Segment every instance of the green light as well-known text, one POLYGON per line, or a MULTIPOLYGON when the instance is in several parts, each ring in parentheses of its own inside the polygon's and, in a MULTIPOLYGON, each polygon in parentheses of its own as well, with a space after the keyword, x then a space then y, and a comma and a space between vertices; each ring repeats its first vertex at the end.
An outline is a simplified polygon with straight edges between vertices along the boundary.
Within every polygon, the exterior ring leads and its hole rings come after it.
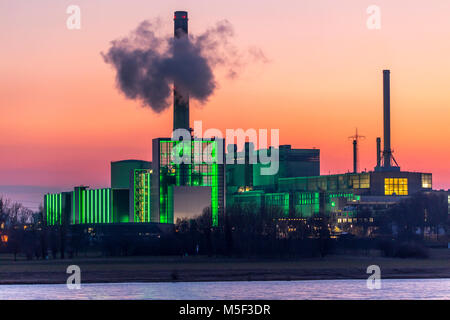
POLYGON ((98 190, 93 190, 94 196, 94 204, 93 208, 94 212, 94 219, 95 223, 98 223, 98 190))
MULTIPOLYGON (((161 168, 159 173, 154 172, 153 174, 159 174, 159 223, 173 223, 173 186, 207 186, 211 187, 211 203, 212 225, 217 227, 220 206, 219 201, 220 192, 219 183, 219 168, 216 159, 217 155, 216 148, 218 142, 214 140, 203 140, 201 141, 195 140, 188 143, 184 142, 160 141, 160 158, 161 168), (173 162, 173 152, 178 152, 183 149, 182 153, 195 162, 195 164, 190 163, 178 164, 173 162), (202 158, 203 151, 210 146, 211 148, 212 164, 210 159, 202 158)), ((151 187, 150 177, 148 177, 148 191, 151 187)), ((146 205, 150 206, 150 201, 147 201, 146 205)))
POLYGON ((75 191, 73 191, 72 198, 72 212, 73 220, 73 224, 76 224, 75 213, 75 191))
POLYGON ((48 224, 51 225, 51 212, 52 208, 51 203, 51 194, 49 194, 48 197, 47 202, 48 200, 48 224))
POLYGON ((80 224, 84 223, 82 214, 81 205, 81 196, 80 189, 78 189, 78 216, 79 222, 80 224))
POLYGON ((90 223, 91 221, 91 219, 90 214, 91 216, 90 207, 90 190, 87 190, 86 195, 86 211, 87 219, 87 223, 90 223))
POLYGON ((91 218, 91 222, 94 223, 95 223, 95 214, 93 209, 94 199, 94 190, 90 190, 89 193, 89 209, 91 218))
POLYGON ((116 222, 114 220, 114 202, 113 189, 110 189, 110 193, 111 203, 111 221, 112 223, 116 222))
POLYGON ((110 223, 110 190, 106 190, 107 198, 107 222, 110 223))
POLYGON ((95 190, 90 190, 89 193, 89 203, 90 219, 91 223, 95 223, 95 214, 94 209, 95 201, 94 197, 95 193, 95 190))
POLYGON ((55 223, 55 220, 56 198, 54 193, 52 196, 52 213, 51 211, 52 215, 51 217, 52 225, 56 224, 55 223))
POLYGON ((150 199, 151 193, 151 177, 149 172, 147 175, 148 182, 147 193, 147 205, 148 203, 147 212, 147 222, 150 222, 151 210, 151 197, 150 199))
POLYGON ((336 205, 336 204, 333 200, 331 203, 332 207, 335 207, 336 205))
POLYGON ((102 210, 102 223, 106 223, 105 210, 106 212, 105 201, 105 190, 103 189, 101 190, 102 198, 102 205, 103 203, 102 210))
POLYGON ((62 215, 63 217, 62 212, 62 194, 59 194, 59 202, 60 206, 59 213, 59 220, 61 226, 62 224, 62 215))
POLYGON ((81 210, 83 219, 83 223, 86 223, 85 208, 85 201, 84 196, 85 198, 85 194, 84 190, 81 190, 80 188, 81 200, 81 210))

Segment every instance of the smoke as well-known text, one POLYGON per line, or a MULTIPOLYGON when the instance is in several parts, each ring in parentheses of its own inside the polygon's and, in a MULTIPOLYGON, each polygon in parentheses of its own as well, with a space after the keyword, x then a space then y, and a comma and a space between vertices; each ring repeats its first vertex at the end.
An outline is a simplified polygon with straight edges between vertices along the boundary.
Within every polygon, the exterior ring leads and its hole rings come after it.
MULTIPOLYGON (((205 103, 217 87, 213 71, 218 66, 225 67, 230 78, 235 78, 245 63, 245 58, 230 41, 235 36, 232 26, 227 20, 219 22, 214 26, 198 36, 181 37, 175 39, 170 36, 158 36, 158 24, 144 21, 127 37, 112 41, 108 53, 102 53, 105 62, 112 65, 116 71, 116 80, 118 88, 127 98, 140 101, 145 106, 151 107, 155 112, 161 112, 169 106, 173 83, 177 83, 177 90, 189 93, 189 97, 197 100, 201 103, 205 103)), ((266 58, 260 49, 252 49, 256 55, 249 50, 251 56, 265 62, 266 58)))

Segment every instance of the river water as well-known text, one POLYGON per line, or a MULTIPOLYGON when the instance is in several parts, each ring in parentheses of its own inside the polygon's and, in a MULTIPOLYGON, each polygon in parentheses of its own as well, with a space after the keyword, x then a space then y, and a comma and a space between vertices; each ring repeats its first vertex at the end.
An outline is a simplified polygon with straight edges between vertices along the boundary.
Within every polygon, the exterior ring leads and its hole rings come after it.
POLYGON ((366 280, 324 280, 302 281, 265 281, 221 282, 129 283, 91 284, 81 284, 81 290, 69 290, 66 285, 0 285, 0 299, 135 299, 171 299, 206 300, 223 299, 227 300, 238 299, 273 299, 277 300, 328 299, 450 299, 450 279, 387 279, 381 281, 381 289, 367 289, 366 280))

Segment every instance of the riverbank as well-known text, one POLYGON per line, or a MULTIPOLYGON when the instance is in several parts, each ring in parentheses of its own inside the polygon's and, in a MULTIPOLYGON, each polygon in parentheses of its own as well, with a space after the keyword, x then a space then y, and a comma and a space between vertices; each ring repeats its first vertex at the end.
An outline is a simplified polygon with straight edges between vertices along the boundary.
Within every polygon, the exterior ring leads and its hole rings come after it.
POLYGON ((115 257, 108 258, 100 257, 80 257, 75 259, 55 260, 36 260, 30 261, 22 260, 14 261, 11 255, 0 255, 0 284, 49 284, 66 283, 67 277, 66 270, 68 265, 78 265, 81 269, 81 283, 159 282, 187 281, 258 281, 281 280, 320 280, 347 279, 364 279, 368 277, 366 270, 369 265, 380 265, 382 278, 387 279, 428 278, 450 278, 450 249, 433 249, 429 259, 411 259, 389 258, 374 256, 333 255, 322 258, 294 259, 289 260, 249 259, 242 259, 218 257, 115 257))

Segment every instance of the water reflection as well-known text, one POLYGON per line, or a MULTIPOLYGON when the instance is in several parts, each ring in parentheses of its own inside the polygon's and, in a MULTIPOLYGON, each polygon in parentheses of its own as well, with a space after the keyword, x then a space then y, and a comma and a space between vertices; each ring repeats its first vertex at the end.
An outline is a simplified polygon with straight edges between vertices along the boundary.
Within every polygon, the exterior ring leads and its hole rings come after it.
POLYGON ((82 284, 81 290, 68 290, 66 285, 0 285, 0 299, 151 299, 190 299, 194 300, 227 299, 312 299, 450 299, 450 279, 410 279, 390 280, 382 280, 382 288, 378 290, 371 290, 367 289, 365 280, 336 280, 302 281, 265 281, 243 282, 193 282, 171 283, 125 283, 103 284, 82 284))

